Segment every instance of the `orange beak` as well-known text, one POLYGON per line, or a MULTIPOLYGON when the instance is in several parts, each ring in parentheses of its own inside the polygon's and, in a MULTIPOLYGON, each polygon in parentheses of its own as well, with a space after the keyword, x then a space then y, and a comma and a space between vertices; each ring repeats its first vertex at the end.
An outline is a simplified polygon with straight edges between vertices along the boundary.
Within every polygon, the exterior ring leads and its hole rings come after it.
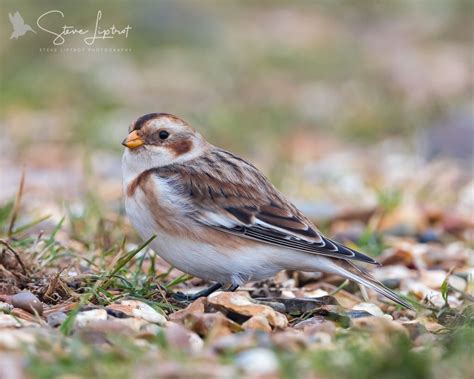
POLYGON ((134 130, 122 141, 122 145, 123 145, 128 148, 132 149, 137 148, 143 145, 144 143, 143 139, 139 136, 136 130, 134 130))

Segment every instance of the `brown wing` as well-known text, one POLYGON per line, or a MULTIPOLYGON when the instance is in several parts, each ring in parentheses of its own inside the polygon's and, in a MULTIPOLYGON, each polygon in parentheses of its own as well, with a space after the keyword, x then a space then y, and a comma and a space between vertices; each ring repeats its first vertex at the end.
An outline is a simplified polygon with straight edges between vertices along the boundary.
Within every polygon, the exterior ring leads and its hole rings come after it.
POLYGON ((154 169, 155 173, 162 178, 166 178, 168 183, 186 199, 189 206, 189 216, 197 222, 219 230, 266 243, 310 253, 345 259, 353 259, 371 263, 378 263, 370 257, 342 245, 323 236, 309 220, 275 188, 259 170, 244 160, 224 150, 214 149, 202 156, 185 164, 177 164, 154 169))

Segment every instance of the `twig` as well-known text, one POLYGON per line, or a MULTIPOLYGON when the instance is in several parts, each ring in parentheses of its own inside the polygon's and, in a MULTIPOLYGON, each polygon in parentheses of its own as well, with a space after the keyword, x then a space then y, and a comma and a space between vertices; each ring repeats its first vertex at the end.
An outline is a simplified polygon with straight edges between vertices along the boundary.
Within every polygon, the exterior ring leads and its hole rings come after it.
POLYGON ((18 190, 16 196, 14 206, 12 213, 8 230, 8 237, 11 237, 13 233, 14 226, 17 218, 21 203, 23 193, 24 189, 25 175, 25 168, 23 167, 18 190))
POLYGON ((158 283, 157 288, 162 298, 166 304, 167 306, 171 307, 171 305, 168 300, 166 296, 166 294, 164 290, 160 284, 159 285, 158 283))
POLYGON ((64 269, 62 270, 60 270, 51 280, 43 296, 44 298, 51 299, 51 296, 56 289, 56 287, 58 283, 59 280, 60 282, 60 276, 64 269))
POLYGON ((28 271, 22 260, 19 255, 8 242, 2 239, 0 239, 0 244, 4 245, 7 249, 9 251, 14 255, 17 261, 21 267, 25 275, 28 275, 28 271))

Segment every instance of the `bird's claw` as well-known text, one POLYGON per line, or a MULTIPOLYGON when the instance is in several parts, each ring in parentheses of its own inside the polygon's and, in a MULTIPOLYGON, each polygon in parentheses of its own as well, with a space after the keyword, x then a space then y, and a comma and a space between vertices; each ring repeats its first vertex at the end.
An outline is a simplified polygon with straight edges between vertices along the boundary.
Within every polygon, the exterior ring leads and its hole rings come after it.
POLYGON ((181 292, 177 292, 172 294, 172 298, 180 302, 185 302, 193 300, 191 298, 191 297, 181 292))

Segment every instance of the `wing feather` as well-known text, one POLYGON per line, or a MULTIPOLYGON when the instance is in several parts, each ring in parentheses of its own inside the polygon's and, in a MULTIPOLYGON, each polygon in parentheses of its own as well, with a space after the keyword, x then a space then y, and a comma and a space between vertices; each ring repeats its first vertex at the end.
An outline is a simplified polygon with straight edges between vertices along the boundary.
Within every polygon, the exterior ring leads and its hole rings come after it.
POLYGON ((317 254, 342 259, 352 259, 370 263, 378 263, 369 257, 323 236, 309 219, 308 219, 276 189, 260 171, 248 162, 226 151, 214 148, 203 156, 182 164, 175 164, 154 169, 157 175, 165 179, 188 200, 190 210, 189 216, 197 222, 221 231, 270 244, 313 254, 317 254))

